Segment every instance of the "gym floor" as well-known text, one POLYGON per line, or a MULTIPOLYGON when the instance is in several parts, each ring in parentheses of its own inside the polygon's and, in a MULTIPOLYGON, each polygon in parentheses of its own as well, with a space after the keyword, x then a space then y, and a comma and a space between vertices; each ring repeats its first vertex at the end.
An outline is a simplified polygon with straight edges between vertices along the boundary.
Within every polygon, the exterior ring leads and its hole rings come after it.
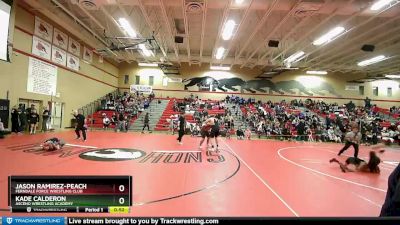
MULTIPOLYGON (((360 217, 378 216, 386 194, 388 177, 400 160, 400 152, 387 148, 385 153, 381 156, 381 174, 353 173, 342 173, 337 164, 330 164, 329 160, 335 156, 343 145, 330 143, 293 142, 266 140, 241 140, 220 138, 220 153, 197 149, 201 138, 184 136, 182 145, 177 145, 176 136, 164 134, 117 133, 105 131, 89 131, 87 141, 75 140, 74 131, 31 135, 11 135, 0 141, 0 163, 3 167, 0 171, 0 215, 9 215, 7 203, 7 176, 13 175, 133 175, 133 204, 130 216, 224 216, 311 217, 360 217), (61 151, 47 152, 34 150, 40 143, 51 137, 63 138, 68 144, 61 151), (142 150, 135 160, 110 161, 116 151, 120 153, 126 149, 142 150), (92 160, 106 153, 106 160, 92 160), (101 149, 110 149, 102 153, 101 149)), ((361 158, 367 158, 370 147, 361 146, 360 153, 361 158)), ((346 153, 337 159, 343 161, 354 153, 351 147, 346 153)), ((126 157, 123 153, 118 159, 126 157)))

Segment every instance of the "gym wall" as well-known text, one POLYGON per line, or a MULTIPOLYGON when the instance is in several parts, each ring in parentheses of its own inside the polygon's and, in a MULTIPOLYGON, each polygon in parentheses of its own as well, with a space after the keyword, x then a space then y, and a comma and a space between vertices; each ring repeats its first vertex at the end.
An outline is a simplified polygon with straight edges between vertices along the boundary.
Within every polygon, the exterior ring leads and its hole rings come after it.
MULTIPOLYGON (((64 113, 62 127, 70 126, 71 114, 72 110, 83 106, 114 90, 118 87, 118 68, 104 59, 103 63, 99 63, 97 54, 93 54, 93 60, 92 64, 83 62, 82 57, 83 46, 91 46, 81 42, 80 67, 78 72, 55 64, 58 68, 57 79, 57 92, 61 94, 59 98, 53 96, 53 101, 65 103, 64 113)), ((21 98, 43 101, 43 105, 47 105, 51 98, 51 96, 32 93, 27 92, 27 84, 29 57, 39 58, 31 55, 32 43, 32 36, 34 32, 34 14, 21 6, 16 6, 16 10, 13 49, 13 53, 11 57, 11 62, 0 62, 0 98, 6 99, 6 92, 9 91, 10 105, 12 107, 18 105, 18 100, 21 98)), ((57 26, 57 23, 49 20, 42 15, 38 15, 39 17, 70 36, 76 40, 80 39, 73 36, 61 27, 57 26)), ((48 62, 50 61, 42 60, 48 62)))
MULTIPOLYGON (((193 93, 201 98, 212 99, 222 99, 228 94, 239 94, 246 98, 252 95, 257 99, 277 101, 284 99, 288 101, 295 99, 305 99, 309 98, 316 99, 320 99, 327 102, 336 102, 340 104, 348 103, 351 99, 356 105, 363 105, 365 97, 373 99, 372 103, 387 108, 394 105, 398 106, 400 97, 399 82, 391 80, 377 81, 358 84, 350 84, 345 81, 361 78, 362 74, 353 74, 331 73, 327 75, 307 75, 301 71, 289 71, 276 76, 272 80, 272 85, 275 85, 283 94, 274 91, 270 92, 270 88, 261 87, 261 91, 255 89, 260 82, 256 77, 262 72, 256 69, 241 69, 235 66, 231 71, 209 71, 209 64, 205 64, 201 67, 192 64, 191 68, 188 64, 183 63, 180 71, 181 75, 171 76, 181 78, 186 82, 182 83, 170 82, 167 86, 163 86, 163 79, 165 76, 160 69, 153 67, 139 67, 135 64, 124 64, 120 66, 120 73, 119 86, 123 89, 129 91, 130 84, 135 84, 136 76, 140 76, 140 84, 148 85, 150 76, 154 76, 154 83, 153 88, 157 97, 175 97, 182 98, 193 93), (195 85, 185 88, 192 78, 200 78, 200 80, 205 81, 205 77, 210 77, 211 81, 229 78, 239 78, 243 81, 249 81, 254 80, 249 86, 251 91, 255 91, 254 95, 247 90, 241 90, 240 86, 235 86, 236 91, 224 88, 228 91, 226 92, 217 89, 213 92, 207 91, 199 91, 199 88, 195 85), (360 95, 358 85, 364 86, 364 95, 360 95), (378 96, 373 96, 373 87, 378 87, 378 96), (356 86, 356 90, 345 90, 348 85, 356 86), (392 96, 388 98, 387 93, 388 87, 392 88, 392 96), (125 84, 124 75, 129 75, 129 82, 125 84), (301 92, 298 87, 303 87, 301 92)), ((268 81, 264 81, 267 86, 273 87, 268 81)), ((230 79, 237 81, 239 79, 230 79)))

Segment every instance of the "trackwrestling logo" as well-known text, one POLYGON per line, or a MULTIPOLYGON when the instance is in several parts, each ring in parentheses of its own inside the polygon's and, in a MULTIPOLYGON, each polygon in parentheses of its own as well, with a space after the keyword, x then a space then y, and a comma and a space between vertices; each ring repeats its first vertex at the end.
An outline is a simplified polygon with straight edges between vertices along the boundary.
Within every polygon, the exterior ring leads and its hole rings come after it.
POLYGON ((143 151, 134 149, 120 148, 111 148, 107 149, 99 149, 91 151, 84 152, 79 155, 79 157, 86 160, 99 161, 119 161, 134 160, 142 157, 146 155, 147 154, 143 151))

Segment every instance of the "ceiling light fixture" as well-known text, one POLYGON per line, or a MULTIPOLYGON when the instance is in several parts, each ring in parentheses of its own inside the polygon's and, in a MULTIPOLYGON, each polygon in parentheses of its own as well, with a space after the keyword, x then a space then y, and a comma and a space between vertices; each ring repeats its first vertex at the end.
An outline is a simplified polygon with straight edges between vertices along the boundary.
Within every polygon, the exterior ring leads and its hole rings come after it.
POLYGON ((334 40, 339 35, 345 31, 345 28, 339 26, 334 28, 327 33, 318 38, 319 39, 314 40, 313 45, 319 46, 320 45, 328 43, 334 40))
POLYGON ((159 65, 155 63, 138 63, 139 66, 146 67, 156 67, 159 65))
POLYGON ((329 72, 325 71, 306 71, 307 74, 316 75, 325 75, 329 72))
POLYGON ((400 75, 385 75, 386 78, 399 79, 400 79, 400 75))
POLYGON ((118 20, 120 25, 124 30, 130 37, 136 37, 136 33, 132 27, 131 26, 129 22, 124 18, 119 18, 119 20, 118 20))
POLYGON ((392 2, 396 1, 394 0, 380 0, 376 2, 371 6, 371 8, 370 9, 374 11, 375 11, 379 10, 388 5, 392 2))
POLYGON ((228 40, 232 38, 234 30, 236 24, 235 24, 234 20, 228 20, 225 24, 225 25, 222 32, 222 36, 223 40, 228 40))
POLYGON ((210 69, 213 70, 219 70, 228 71, 232 68, 225 66, 210 66, 210 69))
POLYGON ((153 55, 153 52, 147 49, 145 45, 146 44, 139 44, 139 49, 140 47, 141 51, 143 54, 144 55, 147 57, 149 57, 153 55))
POLYGON ((365 60, 362 61, 357 64, 358 66, 362 67, 377 63, 378 62, 382 61, 387 59, 388 58, 383 55, 381 55, 365 60))
POLYGON ((245 0, 235 0, 236 4, 242 4, 244 1, 245 0))
POLYGON ((218 60, 223 58, 224 52, 225 52, 225 48, 221 47, 220 46, 217 50, 216 55, 215 56, 217 60, 218 58, 218 60))
POLYGON ((286 59, 283 61, 289 63, 296 62, 302 59, 301 57, 306 53, 302 51, 298 51, 300 52, 297 52, 290 56, 286 59))

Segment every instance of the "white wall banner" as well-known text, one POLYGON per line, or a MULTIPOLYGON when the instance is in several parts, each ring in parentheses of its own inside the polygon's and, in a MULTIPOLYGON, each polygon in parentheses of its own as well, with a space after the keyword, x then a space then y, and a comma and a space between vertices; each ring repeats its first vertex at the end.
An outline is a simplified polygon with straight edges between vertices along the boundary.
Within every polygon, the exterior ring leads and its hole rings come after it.
POLYGON ((358 91, 359 89, 359 85, 355 84, 349 84, 351 85, 346 85, 345 88, 346 91, 358 91))
POLYGON ((162 83, 164 87, 167 87, 168 85, 169 78, 167 77, 163 77, 163 79, 162 83))
POLYGON ((89 50, 86 46, 84 46, 83 55, 83 60, 85 60, 87 62, 92 63, 93 55, 93 51, 89 50))
POLYGON ((35 17, 35 25, 34 34, 40 37, 49 42, 51 42, 53 37, 53 26, 40 18, 36 16, 35 17))
POLYGON ((79 71, 79 58, 69 53, 67 53, 67 67, 74 70, 79 71))
POLYGON ((33 54, 46 59, 49 60, 51 59, 51 44, 35 36, 33 36, 32 49, 32 54, 33 54))
POLYGON ((56 95, 57 83, 57 67, 43 61, 36 59, 32 57, 29 57, 28 79, 27 86, 27 92, 38 93, 36 94, 52 95, 56 95))
POLYGON ((61 65, 66 66, 67 58, 66 51, 63 50, 53 45, 52 48, 52 61, 56 63, 61 65))
POLYGON ((68 35, 62 32, 56 28, 54 28, 53 40, 53 44, 65 50, 67 50, 68 46, 68 35))
POLYGON ((75 40, 70 37, 69 38, 68 51, 73 54, 79 57, 80 55, 80 44, 79 42, 75 40))
POLYGON ((174 82, 178 83, 182 83, 182 78, 179 78, 169 77, 168 83, 169 82, 173 83, 174 82))
POLYGON ((136 93, 134 92, 139 91, 140 93, 149 94, 152 92, 152 86, 146 85, 131 85, 130 88, 130 92, 132 93, 136 93))

